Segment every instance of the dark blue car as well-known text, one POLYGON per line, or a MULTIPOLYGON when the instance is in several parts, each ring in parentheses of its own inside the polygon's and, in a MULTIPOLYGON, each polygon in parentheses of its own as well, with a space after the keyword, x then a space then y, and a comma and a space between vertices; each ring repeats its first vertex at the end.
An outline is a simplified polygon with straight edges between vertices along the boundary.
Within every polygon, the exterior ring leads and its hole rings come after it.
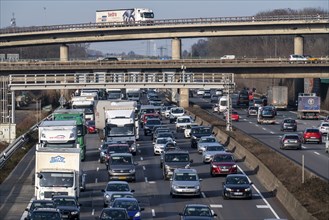
POLYGON ((140 220, 141 218, 141 211, 142 211, 145 209, 140 207, 138 201, 134 198, 119 198, 115 199, 112 205, 113 208, 125 208, 127 211, 130 218, 134 220, 140 220))

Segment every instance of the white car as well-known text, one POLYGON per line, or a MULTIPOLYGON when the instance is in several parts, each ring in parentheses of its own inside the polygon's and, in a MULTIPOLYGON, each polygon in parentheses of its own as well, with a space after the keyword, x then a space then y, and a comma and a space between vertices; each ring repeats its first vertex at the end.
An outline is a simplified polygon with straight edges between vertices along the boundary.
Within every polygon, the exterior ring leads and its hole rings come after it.
POLYGON ((154 144, 154 155, 161 155, 159 154, 163 153, 165 147, 167 143, 171 143, 175 144, 174 140, 172 138, 166 137, 164 138, 157 138, 154 144))
POLYGON ((210 143, 209 145, 205 146, 205 150, 202 153, 202 157, 203 163, 207 163, 211 162, 213 155, 226 151, 225 147, 222 144, 218 143, 214 142, 216 143, 210 143))
POLYGON ((318 128, 322 135, 328 135, 329 133, 329 122, 321 122, 321 123, 318 128))
POLYGON ((188 116, 187 115, 183 116, 177 117, 176 124, 175 122, 176 126, 176 131, 179 132, 183 130, 185 130, 186 126, 193 123, 195 121, 190 117, 192 116, 188 116))
POLYGON ((190 138, 191 137, 190 132, 191 134, 191 128, 195 126, 200 126, 196 123, 192 123, 188 125, 187 125, 184 131, 184 137, 186 138, 190 138))
POLYGON ((206 146, 209 146, 209 144, 214 143, 218 143, 217 139, 212 135, 208 136, 205 136, 200 138, 197 143, 197 149, 199 153, 202 153, 205 149, 206 146))
POLYGON ((307 61, 308 59, 302 55, 292 54, 291 56, 290 54, 288 60, 291 61, 307 61))
POLYGON ((183 116, 185 113, 185 109, 181 107, 175 107, 170 109, 169 119, 170 123, 172 123, 176 121, 177 117, 183 116))
POLYGON ((197 92, 198 97, 199 96, 203 96, 205 92, 205 90, 203 89, 199 89, 197 92))

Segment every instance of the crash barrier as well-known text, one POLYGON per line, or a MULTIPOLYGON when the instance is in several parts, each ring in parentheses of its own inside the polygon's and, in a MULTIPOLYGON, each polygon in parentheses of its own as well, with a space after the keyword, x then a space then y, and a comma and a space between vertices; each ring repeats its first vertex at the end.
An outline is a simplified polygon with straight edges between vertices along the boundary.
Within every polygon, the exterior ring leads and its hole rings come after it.
POLYGON ((45 118, 40 122, 32 126, 28 131, 17 138, 2 152, 1 151, 0 160, 0 170, 17 150, 23 146, 29 140, 28 136, 34 131, 39 128, 38 127, 39 123, 40 123, 45 120, 48 120, 50 116, 48 116, 45 118))
MULTIPOLYGON (((269 192, 272 192, 272 195, 276 197, 284 205, 286 209, 293 218, 293 219, 316 220, 316 218, 310 214, 304 206, 296 199, 273 173, 254 155, 250 152, 233 138, 221 130, 217 127, 213 127, 213 132, 217 139, 226 144, 228 149, 234 153, 238 158, 243 158, 244 162, 250 169, 255 171, 255 174, 259 180, 269 192)), ((187 111, 188 114, 194 118, 196 123, 201 124, 205 126, 212 126, 211 123, 193 114, 193 112, 187 111)), ((305 179, 315 175, 305 169, 305 179)), ((274 150, 273 153, 277 153, 274 150)), ((195 107, 199 108, 198 106, 195 107)))

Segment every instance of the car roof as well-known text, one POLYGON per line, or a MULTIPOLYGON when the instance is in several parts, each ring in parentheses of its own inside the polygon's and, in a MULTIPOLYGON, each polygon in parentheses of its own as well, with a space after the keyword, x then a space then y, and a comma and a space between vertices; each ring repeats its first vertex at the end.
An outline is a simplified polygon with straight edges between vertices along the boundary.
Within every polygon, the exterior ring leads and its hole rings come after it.
POLYGON ((177 168, 173 171, 176 173, 193 173, 197 174, 197 173, 196 169, 190 168, 191 169, 181 168, 177 168))
POLYGON ((126 181, 110 181, 107 183, 107 185, 112 184, 124 184, 128 185, 130 184, 126 181))
POLYGON ((238 174, 228 174, 226 177, 226 178, 231 177, 245 177, 249 179, 247 175, 240 173, 238 174))
POLYGON ((76 200, 78 199, 74 196, 62 195, 55 195, 51 198, 53 199, 62 198, 68 199, 72 199, 76 200))
POLYGON ((189 152, 185 150, 179 149, 175 149, 177 150, 166 151, 166 154, 189 154, 189 152))
POLYGON ((232 156, 234 155, 230 152, 222 151, 224 152, 220 152, 214 155, 214 157, 218 155, 232 155, 232 156))
POLYGON ((209 205, 203 204, 186 204, 185 207, 191 207, 189 206, 194 207, 205 207, 210 208, 209 205))
POLYGON ((121 201, 119 200, 126 201, 134 201, 138 202, 139 201, 135 198, 134 198, 120 197, 122 198, 117 198, 113 201, 118 201, 116 200, 121 201))

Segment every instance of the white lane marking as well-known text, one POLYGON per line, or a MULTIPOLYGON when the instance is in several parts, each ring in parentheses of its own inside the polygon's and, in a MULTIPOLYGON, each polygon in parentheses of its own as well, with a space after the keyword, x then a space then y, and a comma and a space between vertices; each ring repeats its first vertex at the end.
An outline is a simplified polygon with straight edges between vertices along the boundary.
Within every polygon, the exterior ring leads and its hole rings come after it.
POLYGON ((267 129, 263 127, 264 128, 262 128, 265 132, 267 129))
POLYGON ((95 209, 93 209, 91 215, 93 216, 95 212, 95 209))
POLYGON ((147 184, 148 180, 147 177, 145 177, 145 181, 147 184))
MULTIPOLYGON (((271 206, 268 202, 263 196, 260 192, 256 187, 254 184, 252 185, 253 187, 257 192, 266 205, 267 205, 272 212, 274 214, 275 218, 280 219, 280 217, 278 215, 271 206)), ((240 171, 241 172, 245 175, 246 175, 242 169, 241 170, 240 166, 237 166, 240 171)), ((248 176, 249 181, 251 181, 249 178, 248 176)))
POLYGON ((98 179, 96 177, 95 181, 96 185, 98 183, 98 179))
POLYGON ((205 198, 206 198, 206 196, 204 192, 201 192, 202 197, 205 198))
POLYGON ((261 196, 257 193, 253 193, 252 196, 255 197, 259 197, 261 196))
POLYGON ((142 160, 140 161, 143 161, 143 157, 139 158, 142 160))
POLYGON ((250 121, 248 122, 251 124, 254 122, 250 121))
POLYGON ((313 152, 317 155, 319 155, 321 154, 317 152, 313 152))
POLYGON ((305 149, 306 149, 306 147, 302 145, 302 148, 305 149))
POLYGON ((257 127, 259 127, 259 125, 257 124, 254 125, 257 127))
POLYGON ((271 134, 275 134, 275 132, 271 131, 270 132, 271 134))
POLYGON ((222 208, 224 207, 220 204, 210 204, 210 207, 213 208, 222 208))
POLYGON ((96 171, 98 172, 99 171, 99 167, 97 167, 96 171))
POLYGON ((266 205, 256 205, 257 208, 270 208, 266 205))
POLYGON ((152 209, 152 217, 155 217, 155 211, 156 210, 152 209))
POLYGON ((144 172, 146 169, 144 165, 143 168, 144 172))
POLYGON ((153 184, 157 183, 154 181, 149 181, 148 183, 153 184))

